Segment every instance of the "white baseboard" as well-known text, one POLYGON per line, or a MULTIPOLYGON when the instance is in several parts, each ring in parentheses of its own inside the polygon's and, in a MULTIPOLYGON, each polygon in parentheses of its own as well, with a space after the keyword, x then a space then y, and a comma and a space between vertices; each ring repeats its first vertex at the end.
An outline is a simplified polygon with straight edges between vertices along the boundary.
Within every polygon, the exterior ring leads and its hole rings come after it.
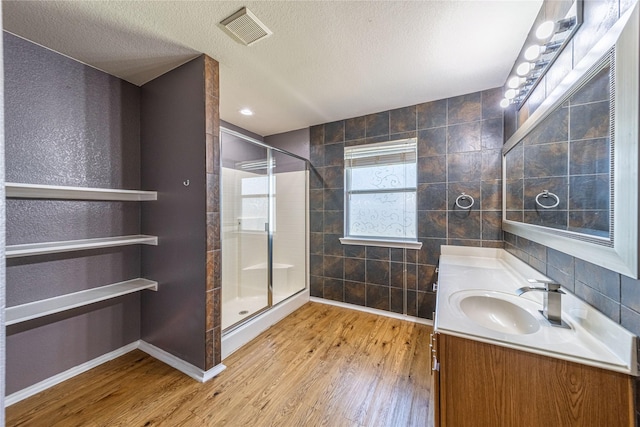
POLYGON ((222 335, 222 359, 223 360, 244 345, 259 335, 273 325, 283 319, 309 301, 309 290, 308 286, 304 291, 284 301, 252 319, 248 321, 238 328, 222 335))
POLYGON ((140 342, 138 341, 132 343, 110 352, 53 376, 9 395, 5 397, 5 407, 9 406, 22 400, 34 395, 51 387, 100 365, 123 355, 138 348, 140 342))
POLYGON ((222 364, 217 365, 208 371, 205 371, 157 347, 144 341, 140 341, 138 348, 142 351, 159 360, 200 382, 205 382, 221 373, 226 367, 222 364))
POLYGON ((310 301, 323 304, 331 305, 354 310, 360 311, 392 318, 433 326, 433 322, 432 320, 415 317, 392 312, 389 311, 376 309, 347 303, 330 300, 311 296, 310 301))

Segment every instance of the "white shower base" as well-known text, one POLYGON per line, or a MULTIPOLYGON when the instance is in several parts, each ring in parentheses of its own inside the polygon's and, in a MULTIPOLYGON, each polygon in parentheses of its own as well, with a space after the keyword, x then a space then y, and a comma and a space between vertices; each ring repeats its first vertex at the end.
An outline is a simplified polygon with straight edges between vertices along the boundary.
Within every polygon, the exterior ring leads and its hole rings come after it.
MULTIPOLYGON (((223 332, 222 341, 222 360, 256 337, 261 333, 296 310, 309 301, 310 297, 308 286, 305 290, 274 306, 227 333, 223 332)), ((227 327, 249 316, 249 315, 238 316, 238 320, 232 320, 233 316, 229 316, 225 317, 225 310, 229 309, 231 313, 239 313, 238 307, 242 310, 247 309, 248 304, 254 303, 256 307, 254 311, 264 307, 266 298, 263 296, 258 297, 239 298, 223 303, 223 322, 222 326, 223 330, 227 327)), ((274 294, 274 301, 278 300, 274 294)))

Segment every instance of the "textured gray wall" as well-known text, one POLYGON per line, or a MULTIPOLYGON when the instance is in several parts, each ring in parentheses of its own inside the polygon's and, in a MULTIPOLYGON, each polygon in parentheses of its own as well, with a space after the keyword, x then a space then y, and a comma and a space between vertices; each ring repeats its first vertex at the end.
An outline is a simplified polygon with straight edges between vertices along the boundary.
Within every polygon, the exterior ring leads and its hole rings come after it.
POLYGON ((302 157, 309 160, 310 152, 310 129, 308 128, 301 129, 273 135, 265 137, 265 142, 271 146, 284 150, 302 157))
POLYGON ((158 201, 143 205, 142 228, 144 233, 159 236, 159 246, 145 247, 142 253, 142 268, 144 276, 159 281, 159 292, 142 295, 142 339, 200 368, 205 370, 206 290, 206 207, 204 57, 200 57, 142 86, 142 122, 142 182, 144 187, 158 191, 158 201), (190 182, 188 187, 182 184, 187 178, 190 182))
MULTIPOLYGON (((0 326, 5 324, 4 310, 5 306, 5 291, 6 287, 5 274, 5 205, 4 174, 0 174, 0 326)), ((4 401, 5 391, 5 328, 0 327, 0 425, 5 425, 5 405, 4 401)), ((4 68, 2 62, 0 62, 0 171, 5 170, 4 165, 4 68)), ((3 57, 3 43, 0 38, 0 57, 3 57)), ((0 7, 0 27, 2 22, 2 10, 0 7)))
MULTIPOLYGON (((15 182, 115 188, 140 188, 140 162, 139 129, 140 91, 138 87, 4 32, 6 165, 6 180, 15 182)), ((7 328, 6 390, 9 394, 137 340, 140 335, 140 302, 136 294, 24 323, 7 328)), ((12 259, 7 262, 7 306, 14 305, 134 278, 140 277, 140 249, 136 247, 121 248, 12 259)), ((32 200, 8 200, 6 206, 7 244, 76 239, 140 233, 140 209, 138 203, 32 200)))

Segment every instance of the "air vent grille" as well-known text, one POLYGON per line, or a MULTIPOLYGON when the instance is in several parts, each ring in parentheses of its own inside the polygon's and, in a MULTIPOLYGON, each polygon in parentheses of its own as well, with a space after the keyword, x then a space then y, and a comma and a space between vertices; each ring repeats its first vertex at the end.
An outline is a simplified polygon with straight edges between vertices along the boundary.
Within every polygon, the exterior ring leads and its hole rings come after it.
POLYGON ((246 8, 242 8, 237 12, 232 15, 221 22, 224 27, 242 43, 248 46, 273 34, 253 13, 246 8))

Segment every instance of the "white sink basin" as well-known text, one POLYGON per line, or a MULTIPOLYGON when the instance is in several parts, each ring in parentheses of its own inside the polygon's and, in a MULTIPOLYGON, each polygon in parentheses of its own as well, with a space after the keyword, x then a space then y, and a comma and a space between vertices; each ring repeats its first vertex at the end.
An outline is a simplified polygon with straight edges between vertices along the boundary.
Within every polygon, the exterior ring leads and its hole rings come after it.
POLYGON ((462 312, 473 321, 484 327, 500 332, 510 334, 529 334, 537 332, 540 327, 539 323, 534 316, 524 309, 517 305, 504 299, 485 295, 470 295, 463 298, 459 301, 459 305, 462 312))

